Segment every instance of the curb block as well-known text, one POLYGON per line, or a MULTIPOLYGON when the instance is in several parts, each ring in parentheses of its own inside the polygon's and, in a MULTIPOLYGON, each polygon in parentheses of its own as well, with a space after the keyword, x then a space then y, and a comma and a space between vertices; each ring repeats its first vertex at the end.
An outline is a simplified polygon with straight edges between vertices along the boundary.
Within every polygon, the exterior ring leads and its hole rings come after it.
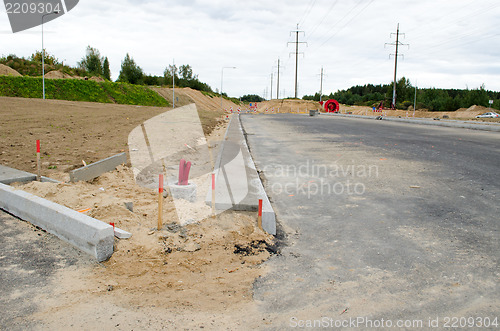
MULTIPOLYGON (((249 147, 245 138, 243 140, 243 144, 244 148, 248 151, 249 157, 247 166, 253 170, 259 179, 255 181, 254 185, 258 190, 258 199, 263 199, 262 212, 262 226, 265 231, 270 234, 276 235, 276 217, 275 212, 270 202, 259 175, 256 168, 255 163, 252 156, 251 156, 249 147)), ((239 114, 238 116, 239 127, 242 134, 245 132, 242 125, 239 114)), ((258 207, 258 201, 257 202, 257 209, 258 207)))
POLYGON ((60 205, 20 190, 16 190, 8 185, 0 184, 0 208, 13 215, 34 225, 39 227, 91 255, 99 262, 109 259, 113 255, 114 234, 113 227, 105 223, 60 205))
POLYGON ((121 153, 116 155, 102 160, 86 166, 79 169, 74 170, 70 172, 70 182, 89 181, 93 179, 98 177, 104 173, 115 170, 119 165, 127 163, 127 157, 126 153, 121 153))
MULTIPOLYGON (((244 134, 239 115, 233 115, 230 122, 223 141, 220 147, 218 156, 215 163, 216 190, 216 209, 223 210, 258 211, 259 199, 263 199, 263 207, 262 224, 263 230, 272 235, 276 235, 276 220, 275 213, 265 191, 251 155, 244 134), (226 157, 236 150, 241 152, 243 162, 229 165, 221 165, 223 157, 226 157), (231 195, 238 196, 235 191, 229 192, 229 187, 233 190, 241 189, 240 193, 246 188, 246 197, 240 201, 232 201, 231 195), (246 180, 241 176, 237 174, 245 174, 246 180)), ((212 197, 212 191, 208 189, 206 200, 206 205, 211 205, 212 197)))

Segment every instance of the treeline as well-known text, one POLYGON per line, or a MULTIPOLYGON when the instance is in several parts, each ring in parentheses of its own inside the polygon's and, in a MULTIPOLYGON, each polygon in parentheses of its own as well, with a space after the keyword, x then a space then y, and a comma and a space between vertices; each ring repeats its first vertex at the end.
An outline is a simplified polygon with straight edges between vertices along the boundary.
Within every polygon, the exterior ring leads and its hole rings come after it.
POLYGON ((247 103, 261 102, 266 100, 258 95, 252 94, 250 95, 245 95, 240 98, 241 101, 247 103))
MULTIPOLYGON (((193 72, 192 68, 189 64, 178 66, 168 65, 165 69, 162 76, 147 75, 143 70, 134 60, 131 56, 127 53, 121 64, 121 69, 116 82, 120 82, 138 85, 165 86, 173 86, 175 81, 175 87, 187 87, 205 92, 214 93, 208 84, 201 82, 193 72)), ((110 64, 107 57, 101 55, 98 49, 88 46, 85 55, 77 64, 76 69, 65 64, 54 56, 45 51, 44 61, 45 65, 45 73, 54 70, 58 70, 71 76, 88 77, 98 77, 111 82, 110 64)), ((42 75, 42 52, 38 51, 27 58, 20 58, 13 54, 0 57, 0 63, 8 66, 17 71, 24 76, 38 77, 42 75)))
MULTIPOLYGON (((417 109, 427 109, 430 111, 454 111, 460 108, 468 108, 474 105, 489 107, 489 100, 494 100, 492 108, 500 109, 500 92, 489 91, 483 86, 476 89, 443 89, 431 88, 417 89, 416 100, 417 109)), ((385 107, 390 107, 392 102, 393 88, 393 83, 384 85, 375 85, 369 84, 362 86, 354 86, 346 90, 340 90, 329 95, 324 95, 321 100, 335 99, 340 103, 349 105, 374 106, 378 106, 383 100, 385 107)), ((396 108, 405 110, 413 107, 415 99, 415 87, 411 84, 409 80, 404 77, 397 82, 396 88, 397 96, 396 108)), ((320 101, 320 96, 317 92, 315 95, 302 97, 306 100, 320 101)))

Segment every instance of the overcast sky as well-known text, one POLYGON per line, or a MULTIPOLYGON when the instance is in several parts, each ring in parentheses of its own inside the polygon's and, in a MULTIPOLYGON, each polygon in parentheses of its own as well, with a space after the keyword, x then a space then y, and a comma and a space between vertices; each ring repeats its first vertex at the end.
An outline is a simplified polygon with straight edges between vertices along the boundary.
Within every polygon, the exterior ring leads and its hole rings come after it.
MULTIPOLYGON (((238 69, 224 69, 224 91, 231 96, 249 94, 270 95, 272 73, 274 73, 272 97, 276 98, 278 57, 281 59, 280 80, 280 97, 294 96, 295 57, 290 55, 294 50, 295 33, 299 24, 301 45, 299 63, 299 97, 316 93, 320 88, 320 73, 322 65, 325 71, 323 90, 325 94, 356 85, 391 83, 394 73, 394 47, 385 44, 395 42, 395 34, 398 22, 403 35, 400 41, 409 45, 400 48, 402 55, 398 67, 398 78, 405 76, 420 87, 459 88, 477 88, 484 84, 487 89, 500 91, 500 1, 496 0, 221 0, 107 0, 82 0, 74 9, 58 19, 45 24, 44 40, 47 51, 66 63, 74 66, 84 56, 87 45, 94 47, 110 60, 113 80, 118 77, 122 60, 128 52, 145 73, 161 76, 167 64, 190 64, 200 80, 209 84, 214 90, 220 89, 222 67, 234 67, 238 69)), ((27 57, 41 48, 41 27, 12 34, 4 6, 0 18, 0 55, 12 54, 27 57)))

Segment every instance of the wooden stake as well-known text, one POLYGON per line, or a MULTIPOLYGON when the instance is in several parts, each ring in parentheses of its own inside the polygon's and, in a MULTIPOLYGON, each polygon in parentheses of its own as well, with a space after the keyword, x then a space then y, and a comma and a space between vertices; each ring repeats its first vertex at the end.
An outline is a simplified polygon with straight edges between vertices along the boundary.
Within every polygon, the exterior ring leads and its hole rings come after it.
POLYGON ((215 173, 212 173, 212 211, 213 217, 214 219, 216 215, 215 204, 215 173))
POLYGON ((164 184, 163 181, 163 174, 160 174, 159 177, 159 185, 158 204, 158 230, 159 232, 162 228, 163 222, 162 223, 163 204, 163 188, 164 184))
POLYGON ((259 229, 263 230, 262 225, 262 214, 263 204, 263 200, 261 199, 259 199, 258 216, 258 225, 259 229))
POLYGON ((37 181, 41 181, 41 158, 40 153, 41 151, 40 140, 38 140, 36 141, 37 155, 37 181))

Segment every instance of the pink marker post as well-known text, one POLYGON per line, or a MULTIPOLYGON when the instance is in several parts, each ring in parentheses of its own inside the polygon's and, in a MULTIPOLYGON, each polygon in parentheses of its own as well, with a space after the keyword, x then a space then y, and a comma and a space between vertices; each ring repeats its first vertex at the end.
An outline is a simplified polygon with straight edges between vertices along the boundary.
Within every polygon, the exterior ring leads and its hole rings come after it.
POLYGON ((41 145, 40 140, 36 140, 37 159, 37 181, 41 181, 41 145))

